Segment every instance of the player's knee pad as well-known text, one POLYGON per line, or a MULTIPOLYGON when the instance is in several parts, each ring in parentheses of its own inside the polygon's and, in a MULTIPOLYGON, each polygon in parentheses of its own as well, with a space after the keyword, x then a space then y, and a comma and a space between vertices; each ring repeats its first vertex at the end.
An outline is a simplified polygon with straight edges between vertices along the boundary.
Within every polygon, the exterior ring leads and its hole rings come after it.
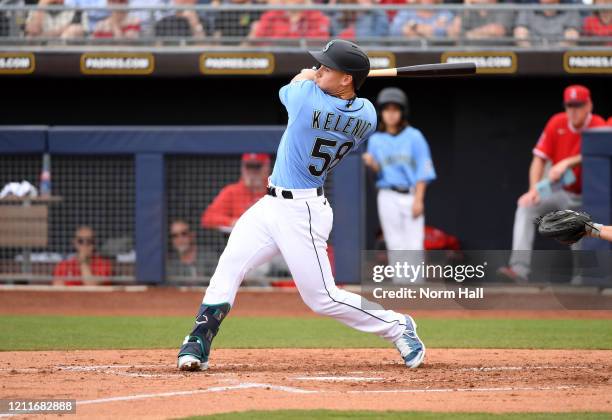
POLYGON ((212 305, 201 305, 194 323, 194 327, 189 335, 192 337, 198 337, 203 340, 209 351, 211 342, 218 332, 221 323, 230 311, 231 307, 229 303, 222 303, 224 304, 212 305))

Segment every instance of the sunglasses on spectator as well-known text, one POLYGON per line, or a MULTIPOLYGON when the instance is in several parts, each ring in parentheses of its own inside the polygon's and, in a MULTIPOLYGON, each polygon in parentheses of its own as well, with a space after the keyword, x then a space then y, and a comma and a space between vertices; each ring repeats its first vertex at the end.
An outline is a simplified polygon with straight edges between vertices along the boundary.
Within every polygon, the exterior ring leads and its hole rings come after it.
POLYGON ((190 235, 190 231, 186 230, 185 231, 177 232, 175 232, 171 233, 171 236, 174 240, 174 238, 183 237, 187 237, 190 235))
POLYGON ((564 104, 564 106, 567 108, 580 108, 587 104, 584 102, 569 102, 564 104))
POLYGON ((263 165, 260 163, 245 163, 244 165, 246 169, 251 170, 259 170, 261 169, 263 165))
POLYGON ((80 245, 92 245, 94 242, 93 238, 77 237, 76 239, 76 243, 80 245))

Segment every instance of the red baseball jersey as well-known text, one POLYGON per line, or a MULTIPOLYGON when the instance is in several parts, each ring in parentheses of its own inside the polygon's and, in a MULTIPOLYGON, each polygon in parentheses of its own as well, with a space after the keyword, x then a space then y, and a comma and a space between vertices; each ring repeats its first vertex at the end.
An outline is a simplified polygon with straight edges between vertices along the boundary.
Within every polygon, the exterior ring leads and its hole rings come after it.
MULTIPOLYGON (((589 16, 584 19, 583 28, 583 33, 588 36, 604 37, 608 37, 612 36, 612 23, 604 23, 598 14, 594 14, 596 15, 589 16)), ((607 42, 607 45, 611 45, 612 43, 607 42)))
MULTIPOLYGON (((576 130, 570 123, 565 112, 561 112, 550 118, 533 151, 534 154, 555 164, 569 157, 581 154, 581 130, 576 130)), ((563 187, 568 191, 580 194, 582 190, 581 165, 578 165, 573 168, 576 180, 573 184, 563 187)), ((606 124, 604 118, 594 114, 588 117, 585 127, 590 128, 602 126, 606 124)))
POLYGON ((202 228, 211 228, 228 227, 232 226, 239 217, 249 208, 266 194, 266 187, 257 191, 253 191, 247 187, 242 179, 238 182, 224 187, 218 195, 202 214, 201 221, 202 228))
POLYGON ((267 11, 261 17, 256 27, 254 35, 256 37, 287 38, 318 38, 325 39, 329 38, 330 24, 329 18, 321 12, 316 10, 301 12, 297 21, 293 22, 288 12, 280 10, 276 11, 267 11))
MULTIPOLYGON (((65 285, 83 285, 80 263, 74 256, 57 264, 54 270, 54 278, 63 280, 65 285)), ((110 284, 108 279, 112 274, 112 263, 108 260, 102 257, 94 255, 91 259, 90 265, 92 274, 99 277, 103 278, 102 284, 110 284)))

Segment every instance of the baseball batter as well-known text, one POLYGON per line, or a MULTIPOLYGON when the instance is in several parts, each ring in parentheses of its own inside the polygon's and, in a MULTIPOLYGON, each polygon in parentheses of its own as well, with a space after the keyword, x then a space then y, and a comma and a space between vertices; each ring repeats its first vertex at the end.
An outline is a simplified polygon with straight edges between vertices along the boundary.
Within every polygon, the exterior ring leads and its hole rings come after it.
POLYGON ((287 85, 280 89, 279 96, 288 113, 288 123, 278 148, 277 157, 268 187, 268 194, 246 211, 237 221, 198 311, 192 331, 186 337, 178 355, 178 368, 182 370, 207 369, 212 340, 233 304, 238 289, 246 273, 252 268, 269 260, 280 252, 287 263, 303 301, 316 313, 330 316, 358 330, 373 333, 395 344, 407 367, 417 368, 425 357, 425 347, 416 333, 416 325, 410 316, 382 309, 363 310, 361 296, 338 288, 335 284, 327 253, 327 242, 332 226, 333 212, 322 190, 327 174, 375 130, 377 120, 375 108, 367 99, 358 98, 354 92, 364 83, 370 69, 369 59, 364 51, 353 43, 342 40, 333 40, 320 52, 310 52, 321 66, 316 70, 303 70, 287 85))

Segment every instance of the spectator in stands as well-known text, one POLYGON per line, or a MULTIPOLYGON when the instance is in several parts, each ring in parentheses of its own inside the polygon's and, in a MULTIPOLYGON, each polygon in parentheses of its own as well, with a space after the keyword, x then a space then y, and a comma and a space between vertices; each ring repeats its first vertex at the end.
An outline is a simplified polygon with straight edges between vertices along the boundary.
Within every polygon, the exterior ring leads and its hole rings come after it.
MULTIPOLYGON (((25 29, 26 35, 29 37, 62 38, 68 38, 75 35, 72 25, 76 15, 75 11, 67 8, 66 10, 56 11, 48 11, 40 9, 31 11, 28 15, 26 22, 25 29)), ((58 6, 64 6, 64 0, 40 0, 37 5, 43 7, 58 6)))
MULTIPOLYGON (((0 32, 0 37, 15 36, 20 36, 22 27, 23 13, 21 10, 0 10, 0 32)), ((0 9, 4 6, 24 6, 24 0, 0 0, 0 9)), ((37 1, 33 1, 33 5, 37 4, 37 1)))
MULTIPOLYGON (((500 38, 507 36, 511 32, 514 16, 512 11, 467 10, 454 17, 454 19, 448 34, 452 37, 470 40, 482 40, 500 38)), ((465 0, 465 5, 496 4, 498 0, 465 0)))
MULTIPOLYGON (((243 38, 248 36, 251 32, 254 22, 258 21, 262 13, 261 11, 247 10, 242 10, 238 11, 221 11, 215 14, 214 19, 214 23, 213 36, 218 37, 238 37, 243 38)), ((252 0, 226 0, 227 3, 233 5, 244 5, 253 4, 252 0)))
POLYGON ((332 36, 347 39, 351 39, 367 37, 383 37, 388 35, 389 31, 389 22, 387 16, 384 11, 373 9, 374 5, 372 0, 338 0, 336 4, 351 4, 370 7, 372 9, 365 11, 341 11, 333 13, 331 17, 331 28, 332 36))
MULTIPOLYGON (((204 38, 206 34, 205 29, 198 13, 194 10, 176 10, 173 14, 162 17, 156 23, 154 29, 155 35, 159 37, 204 38)), ((172 5, 183 6, 195 6, 198 0, 172 0, 172 5)))
MULTIPOLYGON (((515 23, 514 36, 517 40, 519 46, 527 47, 533 44, 534 39, 542 42, 546 44, 566 44, 579 39, 579 29, 581 25, 581 21, 579 13, 575 11, 543 10, 545 11, 527 10, 523 10, 518 13, 515 23)), ((554 4, 558 4, 560 0, 540 0, 540 4, 547 5, 554 4)))
MULTIPOLYGON (((401 10, 395 17, 391 25, 390 33, 394 36, 403 36, 409 38, 443 38, 447 36, 454 16, 450 11, 440 11, 434 10, 421 9, 417 10, 401 10)), ((440 3, 440 0, 417 0, 416 3, 423 5, 436 4, 440 3)))
MULTIPOLYGON (((550 118, 534 149, 529 172, 529 190, 518 198, 514 222, 512 248, 513 252, 508 267, 502 267, 497 271, 501 277, 517 282, 526 282, 531 270, 531 253, 535 232, 534 219, 548 212, 563 209, 578 209, 582 206, 581 147, 581 134, 583 130, 605 125, 603 118, 592 113, 593 106, 589 89, 580 85, 572 85, 565 89, 563 97, 565 111, 556 114, 550 118), (549 181, 548 185, 554 184, 555 189, 545 190, 540 187, 543 180, 549 181), (552 166, 546 175, 545 167, 548 161, 552 166), (569 174, 569 181, 563 184, 562 179, 567 179, 569 174)), ((579 244, 571 247, 578 250, 579 244)))
POLYGON ((99 21, 107 18, 110 14, 106 7, 107 5, 107 0, 65 0, 66 6, 77 9, 73 23, 69 29, 72 33, 71 38, 79 38, 91 33, 99 21))
MULTIPOLYGON (((612 10, 601 10, 594 13, 593 15, 586 17, 583 23, 583 33, 585 36, 596 37, 612 37, 612 10)), ((607 4, 611 2, 611 0, 595 0, 595 4, 607 4)), ((612 40, 608 40, 605 44, 609 46, 612 45, 612 40)))
MULTIPOLYGON (((251 34, 251 38, 282 38, 287 39, 296 38, 327 39, 330 35, 330 20, 326 15, 317 10, 297 11, 275 10, 263 13, 260 20, 255 23, 251 34)), ((308 0, 286 0, 282 5, 298 5, 307 4, 308 0)))
POLYGON ((263 197, 267 191, 267 180, 270 174, 270 157, 266 154, 247 153, 242 156, 241 165, 241 177, 238 182, 225 186, 213 201, 203 213, 201 219, 201 224, 203 228, 216 228, 225 232, 229 232, 235 223, 242 214, 257 201, 263 197))
MULTIPOLYGON (((413 0, 379 0, 379 4, 384 5, 402 5, 410 3, 413 3, 413 0)), ((389 21, 393 21, 394 17, 398 14, 398 10, 387 10, 386 12, 389 21)))
POLYGON ((143 34, 148 34, 152 33, 153 24, 158 20, 165 16, 160 9, 168 4, 168 0, 129 0, 129 4, 131 9, 130 16, 139 19, 141 28, 140 33, 143 34), (161 8, 159 9, 142 9, 142 7, 148 7, 161 8))
POLYGON ((177 219, 172 222, 170 228, 170 234, 173 252, 166 265, 166 275, 170 278, 196 278, 212 274, 206 267, 206 256, 202 253, 198 252, 197 244, 195 238, 195 232, 192 231, 189 223, 182 219, 177 219))
POLYGON ((95 249, 95 237, 93 229, 90 226, 85 225, 77 227, 73 241, 73 245, 76 251, 75 255, 57 264, 53 272, 54 279, 53 284, 58 285, 87 285, 108 284, 110 276, 112 275, 112 266, 111 261, 96 254, 95 249))
MULTIPOLYGON (((113 10, 109 17, 97 23, 92 34, 96 38, 114 38, 118 39, 125 38, 138 38, 140 33, 140 19, 130 15, 129 11, 119 10, 113 10)), ((129 6, 129 0, 108 0, 108 6, 129 6)))

